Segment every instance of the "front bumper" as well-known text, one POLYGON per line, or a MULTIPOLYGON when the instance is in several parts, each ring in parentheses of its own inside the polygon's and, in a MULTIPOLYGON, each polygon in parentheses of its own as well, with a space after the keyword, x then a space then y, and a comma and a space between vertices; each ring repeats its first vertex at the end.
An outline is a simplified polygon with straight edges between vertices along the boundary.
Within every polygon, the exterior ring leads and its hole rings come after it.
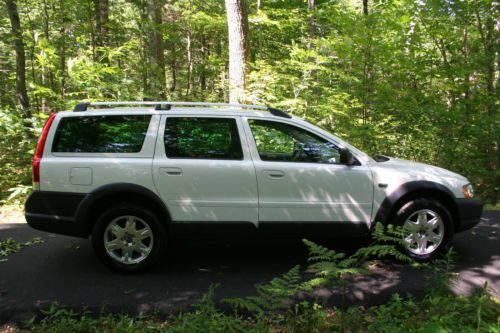
POLYGON ((458 221, 457 228, 456 232, 461 232, 469 229, 475 226, 480 222, 484 204, 482 200, 478 198, 474 198, 470 199, 456 199, 457 206, 458 210, 458 221))

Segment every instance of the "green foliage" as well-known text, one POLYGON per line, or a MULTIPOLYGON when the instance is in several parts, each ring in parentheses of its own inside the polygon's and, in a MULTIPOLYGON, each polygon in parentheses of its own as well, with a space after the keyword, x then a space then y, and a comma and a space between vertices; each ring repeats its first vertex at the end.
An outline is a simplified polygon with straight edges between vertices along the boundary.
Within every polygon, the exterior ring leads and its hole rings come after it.
POLYGON ((258 331, 257 327, 253 327, 246 321, 237 316, 228 315, 217 309, 213 301, 214 292, 216 287, 212 285, 207 293, 202 298, 199 303, 194 305, 194 311, 179 315, 178 317, 172 317, 170 325, 165 331, 170 332, 229 332, 258 331))
POLYGON ((160 318, 140 316, 136 318, 126 315, 119 315, 105 314, 98 316, 93 315, 89 312, 85 311, 79 315, 70 309, 66 309, 54 303, 47 311, 43 311, 44 317, 39 323, 33 319, 24 324, 26 331, 33 332, 53 333, 60 332, 122 332, 126 333, 137 332, 193 333, 244 332, 266 332, 265 324, 242 319, 236 316, 228 315, 215 308, 213 301, 215 287, 211 286, 209 290, 198 303, 193 306, 193 310, 176 316, 171 316, 166 320, 160 320, 160 318))
POLYGON ((72 310, 61 307, 57 303, 53 303, 48 310, 42 311, 44 318, 39 322, 35 323, 34 319, 24 323, 24 330, 31 332, 41 332, 46 333, 69 332, 81 333, 94 332, 122 332, 126 333, 135 332, 159 332, 165 324, 157 320, 150 320, 149 318, 140 316, 135 318, 125 315, 103 315, 97 318, 92 316, 90 312, 77 313, 72 310))
POLYGON ((411 297, 404 299, 395 293, 389 302, 380 306, 366 309, 356 315, 359 319, 370 318, 365 321, 367 331, 374 332, 489 332, 497 332, 500 324, 500 304, 483 290, 478 293, 469 297, 451 295, 427 295, 421 300, 417 300, 411 297), (478 316, 478 310, 485 316, 478 316))
POLYGON ((457 256, 453 248, 450 248, 444 257, 439 259, 434 260, 432 263, 427 263, 422 265, 422 268, 426 274, 429 284, 433 286, 432 293, 439 295, 448 294, 452 292, 451 288, 454 284, 458 277, 458 273, 453 272, 453 268, 455 267, 456 257, 457 256))
POLYGON ((405 246, 401 228, 396 228, 390 225, 385 228, 381 223, 377 223, 374 229, 373 236, 373 242, 368 246, 360 248, 353 254, 347 257, 344 253, 340 253, 307 240, 303 240, 304 244, 309 248, 309 256, 308 261, 313 263, 309 265, 308 269, 315 272, 316 278, 305 283, 305 286, 310 287, 321 285, 330 285, 336 283, 343 285, 348 281, 345 279, 354 274, 368 274, 367 265, 372 259, 386 259, 390 258, 402 262, 410 264, 414 262, 410 257, 405 254, 403 250, 405 246))
POLYGON ((362 262, 371 259, 382 259, 391 258, 404 263, 414 263, 414 260, 403 251, 400 249, 404 249, 407 245, 403 238, 403 231, 401 227, 395 227, 392 225, 385 226, 381 223, 377 222, 372 233, 373 243, 369 246, 358 249, 356 253, 351 256, 351 258, 362 262))
MULTIPOLYGON (((33 246, 31 245, 43 243, 43 239, 36 237, 26 242, 18 242, 13 239, 13 238, 10 237, 0 241, 0 258, 6 257, 11 254, 17 252, 26 247, 33 246)), ((5 259, 0 259, 1 260, 7 260, 5 259)))
MULTIPOLYGON (((468 176, 477 188, 477 193, 494 205, 500 193, 498 166, 498 108, 498 33, 495 29, 495 15, 498 11, 498 3, 490 0, 453 2, 408 0, 368 3, 369 15, 362 15, 361 2, 341 1, 317 1, 314 9, 310 11, 304 1, 263 1, 258 12, 255 2, 249 3, 250 52, 247 91, 247 102, 268 104, 285 109, 338 135, 371 154, 384 154, 438 165, 468 176)), ((69 109, 81 100, 128 100, 159 99, 221 102, 227 100, 228 83, 227 70, 227 26, 223 1, 159 1, 162 20, 157 25, 148 18, 146 2, 120 0, 109 2, 105 41, 99 44, 93 3, 70 0, 18 1, 25 46, 28 91, 35 120, 51 111, 69 109), (160 33, 164 52, 159 56, 151 48, 152 31, 160 33)), ((15 54, 6 10, 0 10, 0 17, 0 134, 7 140, 0 142, 0 201, 8 196, 8 190, 19 185, 29 185, 29 163, 35 140, 15 110, 16 99, 15 54)), ((35 128, 42 126, 36 121, 35 128)))
MULTIPOLYGON (((353 307, 343 311, 336 308, 326 308, 315 303, 302 302, 294 308, 301 310, 291 312, 281 321, 274 321, 267 317, 243 318, 235 314, 229 315, 215 307, 212 300, 213 292, 212 288, 192 310, 166 319, 155 317, 104 314, 93 316, 90 312, 77 313, 54 304, 44 313, 44 318, 39 322, 31 320, 23 325, 22 332, 124 332, 229 332, 348 332, 413 332, 417 333, 432 332, 473 332, 498 333, 500 325, 500 302, 488 295, 484 289, 469 297, 459 296, 451 294, 438 296, 430 294, 419 300, 410 296, 403 298, 396 294, 385 304, 368 308, 360 307, 353 307)), ((22 331, 12 327, 13 332, 22 331)))
MULTIPOLYGON (((256 285, 256 295, 243 298, 232 298, 223 300, 237 309, 242 310, 260 317, 270 318, 270 313, 274 313, 278 310, 287 310, 287 314, 292 310, 290 305, 294 297, 300 292, 308 292, 317 287, 337 285, 341 287, 343 298, 345 298, 350 282, 349 278, 355 275, 370 274, 367 268, 369 261, 375 259, 392 258, 408 263, 414 262, 400 250, 404 244, 401 240, 401 230, 392 227, 384 228, 382 224, 378 224, 375 231, 374 242, 369 246, 361 248, 350 257, 305 239, 303 241, 309 251, 307 271, 315 273, 313 278, 303 281, 300 274, 300 266, 295 266, 287 272, 265 284, 256 285)), ((305 303, 294 309, 307 310, 309 304, 305 303)))
POLYGON ((269 283, 256 285, 256 296, 250 296, 243 298, 231 298, 223 300, 237 309, 244 310, 259 317, 269 316, 270 313, 275 313, 277 310, 289 308, 291 298, 297 294, 301 289, 299 282, 301 278, 300 273, 300 266, 298 265, 292 268, 280 277, 273 278, 269 283))
POLYGON ((351 275, 358 274, 368 274, 368 272, 365 268, 358 264, 358 261, 346 256, 344 253, 337 253, 337 252, 307 240, 303 240, 304 244, 309 248, 309 256, 308 261, 311 262, 308 269, 314 272, 317 277, 304 283, 305 289, 310 289, 315 287, 336 284, 340 284, 344 286, 347 281, 346 279, 351 275))
POLYGON ((0 143, 0 205, 6 201, 9 203, 17 203, 21 201, 26 197, 28 190, 27 186, 31 183, 31 162, 38 131, 33 129, 32 125, 39 126, 37 122, 33 123, 25 120, 15 111, 8 109, 0 109, 0 134, 1 138, 0 143))

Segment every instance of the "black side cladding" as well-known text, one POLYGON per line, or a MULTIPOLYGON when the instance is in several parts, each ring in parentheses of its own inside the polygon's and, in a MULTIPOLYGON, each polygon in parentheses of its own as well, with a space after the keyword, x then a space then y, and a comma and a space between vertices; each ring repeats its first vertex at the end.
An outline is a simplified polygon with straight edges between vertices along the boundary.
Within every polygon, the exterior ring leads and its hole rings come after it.
POLYGON ((32 228, 44 231, 61 234, 87 238, 88 234, 84 225, 76 221, 76 211, 86 194, 82 193, 74 193, 47 191, 33 191, 26 202, 25 207, 25 216, 28 223, 32 228))

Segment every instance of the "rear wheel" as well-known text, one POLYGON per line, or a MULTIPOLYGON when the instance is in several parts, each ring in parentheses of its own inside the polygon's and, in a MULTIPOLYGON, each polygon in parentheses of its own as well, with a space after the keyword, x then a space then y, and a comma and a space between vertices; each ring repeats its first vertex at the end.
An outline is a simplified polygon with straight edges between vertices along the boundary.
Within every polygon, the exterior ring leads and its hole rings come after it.
POLYGON ((130 273, 142 271, 154 264, 158 259, 166 243, 166 235, 163 226, 157 216, 148 210, 138 206, 123 204, 111 208, 103 213, 98 219, 93 229, 92 236, 92 241, 94 249, 97 255, 107 266, 116 271, 124 273, 130 273))
POLYGON ((453 236, 454 231, 453 224, 450 213, 439 201, 428 198, 416 198, 408 202, 399 209, 394 220, 396 225, 402 226, 404 240, 406 245, 405 249, 408 255, 419 261, 425 261, 430 260, 447 250, 453 236))

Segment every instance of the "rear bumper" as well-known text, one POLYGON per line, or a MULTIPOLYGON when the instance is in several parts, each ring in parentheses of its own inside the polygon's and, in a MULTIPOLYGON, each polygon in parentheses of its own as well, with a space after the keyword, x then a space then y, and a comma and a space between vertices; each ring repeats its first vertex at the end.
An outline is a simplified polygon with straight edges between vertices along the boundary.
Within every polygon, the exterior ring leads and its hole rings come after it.
POLYGON ((459 216, 458 226, 456 232, 461 232, 469 229, 477 225, 480 221, 483 210, 483 206, 484 204, 482 200, 477 198, 471 199, 456 199, 457 206, 458 210, 458 218, 459 216))
POLYGON ((25 207, 25 216, 28 223, 32 228, 53 233, 61 234, 79 237, 88 237, 89 233, 88 229, 85 225, 78 223, 75 217, 78 206, 85 196, 85 194, 60 192, 42 191, 33 191, 26 202, 25 207))

